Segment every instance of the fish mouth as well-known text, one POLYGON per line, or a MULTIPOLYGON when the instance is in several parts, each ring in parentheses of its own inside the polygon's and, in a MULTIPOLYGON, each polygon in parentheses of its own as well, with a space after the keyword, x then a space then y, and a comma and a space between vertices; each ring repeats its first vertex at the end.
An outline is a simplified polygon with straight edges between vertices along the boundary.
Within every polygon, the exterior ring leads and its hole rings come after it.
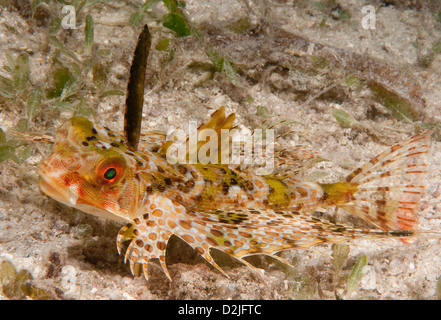
POLYGON ((68 188, 64 188, 59 185, 52 179, 47 175, 43 173, 45 172, 40 171, 40 188, 45 194, 54 199, 66 205, 71 206, 75 206, 79 197, 72 193, 68 188))
POLYGON ((52 178, 41 170, 40 171, 40 188, 43 193, 59 202, 64 204, 70 207, 73 207, 79 210, 96 216, 101 218, 108 219, 119 222, 130 222, 130 219, 119 216, 111 212, 97 207, 87 203, 83 201, 77 195, 67 188, 60 185, 52 178))

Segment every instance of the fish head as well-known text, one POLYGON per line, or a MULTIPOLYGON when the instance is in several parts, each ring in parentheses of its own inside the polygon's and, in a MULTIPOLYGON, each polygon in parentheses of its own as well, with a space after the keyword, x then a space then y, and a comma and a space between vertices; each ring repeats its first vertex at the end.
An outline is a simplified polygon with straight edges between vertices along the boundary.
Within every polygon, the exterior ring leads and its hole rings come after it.
POLYGON ((142 182, 137 171, 138 166, 144 166, 149 160, 147 156, 127 147, 124 143, 122 135, 105 128, 95 125, 85 117, 73 117, 58 128, 56 134, 52 153, 41 163, 39 171, 40 175, 40 188, 47 195, 62 203, 88 213, 108 219, 123 221, 130 221, 139 214, 144 190, 148 184, 142 182))

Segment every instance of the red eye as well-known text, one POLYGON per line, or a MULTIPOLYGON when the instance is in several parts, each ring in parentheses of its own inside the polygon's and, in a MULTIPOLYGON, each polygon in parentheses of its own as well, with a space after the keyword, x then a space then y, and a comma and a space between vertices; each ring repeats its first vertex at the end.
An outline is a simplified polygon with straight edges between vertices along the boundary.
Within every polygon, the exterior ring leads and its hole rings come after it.
POLYGON ((125 162, 120 159, 109 159, 104 161, 96 167, 95 177, 97 183, 102 185, 106 185, 114 183, 120 180, 123 175, 125 167, 125 162))

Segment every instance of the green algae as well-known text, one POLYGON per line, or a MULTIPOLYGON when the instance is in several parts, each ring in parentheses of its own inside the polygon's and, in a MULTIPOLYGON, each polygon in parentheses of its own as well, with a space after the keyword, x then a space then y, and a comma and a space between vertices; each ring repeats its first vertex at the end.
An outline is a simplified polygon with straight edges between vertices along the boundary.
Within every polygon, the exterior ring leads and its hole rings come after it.
POLYGON ((379 102, 383 104, 393 117, 398 120, 410 123, 414 122, 418 117, 418 113, 412 106, 409 101, 397 94, 373 82, 369 84, 369 85, 375 96, 379 102))
POLYGON ((17 272, 13 264, 9 261, 5 260, 0 265, 0 280, 1 286, 3 293, 7 298, 16 300, 20 299, 24 299, 28 297, 34 300, 50 300, 55 299, 51 292, 45 289, 36 286, 33 282, 33 278, 30 272, 24 269, 17 272))

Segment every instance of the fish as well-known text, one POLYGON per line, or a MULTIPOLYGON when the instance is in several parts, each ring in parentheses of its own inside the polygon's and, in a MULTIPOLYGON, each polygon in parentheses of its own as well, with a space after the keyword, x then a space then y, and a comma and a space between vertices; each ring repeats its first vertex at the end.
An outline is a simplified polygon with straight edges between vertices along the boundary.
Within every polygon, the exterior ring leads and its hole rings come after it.
MULTIPOLYGON (((116 236, 116 248, 121 255, 123 241, 130 241, 125 253, 125 259, 134 275, 142 274, 148 280, 148 263, 154 259, 158 260, 167 278, 171 279, 166 263, 167 244, 172 235, 186 242, 210 264, 224 275, 229 276, 212 257, 211 250, 218 250, 230 255, 255 271, 260 272, 244 258, 256 254, 268 255, 286 263, 277 253, 283 250, 300 248, 305 249, 321 243, 335 243, 356 239, 395 238, 407 241, 418 235, 418 213, 425 191, 424 180, 427 173, 427 155, 430 151, 430 132, 422 132, 390 147, 351 173, 341 181, 330 183, 320 183, 306 180, 304 172, 321 157, 316 152, 304 146, 275 149, 273 155, 276 171, 259 175, 254 165, 213 163, 188 162, 189 154, 179 161, 169 162, 168 152, 173 144, 165 134, 152 131, 140 131, 143 89, 144 76, 132 71, 129 82, 127 99, 125 115, 131 114, 123 132, 113 131, 80 116, 72 117, 58 128, 54 137, 28 137, 28 140, 42 141, 53 145, 52 152, 39 166, 40 189, 48 196, 66 205, 100 217, 126 223, 116 236), (359 228, 318 218, 313 212, 332 207, 341 208, 361 218, 372 226, 359 228)), ((235 114, 226 115, 225 107, 220 107, 197 130, 209 129, 218 134, 224 130, 234 130, 235 114)), ((197 141, 192 143, 187 137, 188 148, 198 151, 210 143, 211 151, 218 152, 223 146, 219 143, 197 141)), ((151 40, 146 26, 136 45, 147 50, 151 40)), ((148 53, 135 55, 132 70, 141 65, 144 71, 148 53)), ((232 155, 229 147, 226 155, 232 155)))
MULTIPOLYGON (((167 242, 173 234, 194 248, 206 260, 224 274, 222 268, 216 264, 210 253, 213 248, 227 253, 251 267, 244 257, 256 254, 273 255, 282 250, 296 248, 307 248, 320 243, 334 243, 353 239, 386 237, 409 238, 417 234, 417 214, 425 192, 424 178, 427 173, 426 157, 430 149, 430 133, 424 132, 392 146, 351 173, 342 181, 331 183, 318 183, 295 178, 300 170, 294 166, 295 176, 256 175, 253 168, 234 167, 223 164, 169 164, 160 149, 166 142, 165 135, 150 132, 141 134, 138 150, 125 144, 123 134, 95 124, 84 117, 72 117, 56 131, 52 153, 40 165, 40 188, 45 194, 66 205, 97 216, 127 223, 117 235, 117 247, 119 252, 122 241, 131 240, 124 259, 129 261, 133 274, 140 266, 148 280, 148 261, 158 259, 166 275, 170 278, 165 262, 167 242), (312 214, 315 210, 335 206, 351 212, 371 224, 374 228, 356 228, 319 219, 312 214)), ((316 153, 300 152, 295 148, 296 152, 275 153, 276 161, 294 162, 317 157, 316 153)), ((225 111, 222 107, 212 115, 209 121, 214 128, 225 120, 225 111)))

